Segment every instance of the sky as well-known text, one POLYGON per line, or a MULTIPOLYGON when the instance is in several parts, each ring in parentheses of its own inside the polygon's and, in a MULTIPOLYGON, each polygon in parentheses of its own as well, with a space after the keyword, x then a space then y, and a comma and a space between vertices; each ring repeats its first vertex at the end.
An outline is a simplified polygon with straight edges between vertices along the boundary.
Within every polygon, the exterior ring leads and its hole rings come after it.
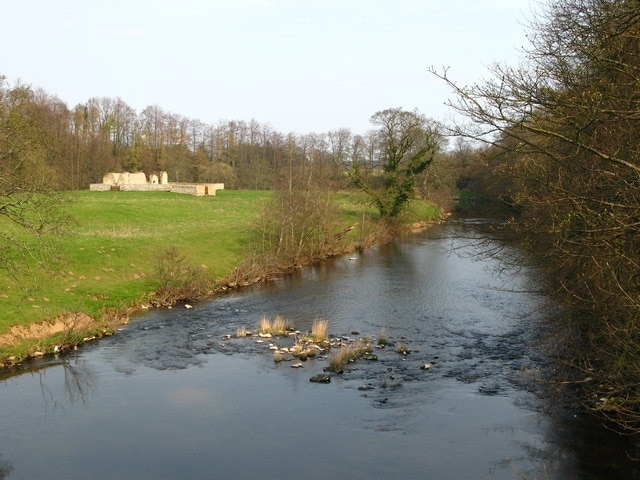
POLYGON ((496 62, 516 65, 526 42, 526 26, 540 0, 20 0, 3 0, 0 36, 0 75, 5 75, 10 84, 19 81, 57 96, 71 108, 93 97, 120 98, 139 113, 147 106, 156 105, 165 111, 212 124, 229 120, 256 120, 284 133, 323 133, 345 127, 360 135, 371 129, 369 119, 375 112, 389 108, 415 109, 434 120, 445 120, 453 113, 445 104, 453 93, 427 69, 449 67, 449 75, 459 83, 470 84, 488 76, 488 68, 496 62))

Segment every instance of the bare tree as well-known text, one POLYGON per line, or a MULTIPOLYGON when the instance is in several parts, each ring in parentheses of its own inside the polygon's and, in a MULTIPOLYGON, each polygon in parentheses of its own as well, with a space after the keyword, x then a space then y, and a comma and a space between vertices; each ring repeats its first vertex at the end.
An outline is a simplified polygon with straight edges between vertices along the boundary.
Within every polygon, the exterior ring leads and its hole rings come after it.
POLYGON ((471 125, 452 125, 453 133, 490 144, 502 159, 495 173, 509 179, 504 194, 522 211, 512 224, 537 254, 547 272, 554 292, 581 311, 580 337, 574 338, 576 351, 581 343, 588 345, 585 367, 597 367, 598 384, 605 387, 606 398, 617 398, 592 407, 608 412, 621 424, 640 432, 640 393, 635 386, 640 379, 640 368, 636 359, 640 356, 640 215, 640 138, 638 133, 640 122, 640 2, 629 0, 559 0, 550 3, 531 25, 531 44, 520 67, 494 66, 489 81, 469 86, 460 86, 450 79, 447 71, 433 72, 450 85, 458 98, 453 107, 472 121, 471 125))

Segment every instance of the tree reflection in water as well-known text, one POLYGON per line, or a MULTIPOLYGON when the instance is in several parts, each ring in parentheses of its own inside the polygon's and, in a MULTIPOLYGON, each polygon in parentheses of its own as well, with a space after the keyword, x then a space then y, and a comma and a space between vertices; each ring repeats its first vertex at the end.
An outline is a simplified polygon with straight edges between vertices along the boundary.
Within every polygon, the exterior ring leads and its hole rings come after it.
POLYGON ((96 390, 96 383, 95 378, 86 361, 82 359, 76 359, 73 365, 69 362, 63 362, 64 372, 64 381, 65 391, 68 401, 72 404, 79 400, 85 403, 88 399, 91 393, 96 390))
POLYGON ((54 409, 66 405, 70 406, 79 401, 83 403, 87 402, 91 394, 97 390, 96 376, 93 373, 85 360, 80 358, 76 358, 71 360, 66 359, 50 363, 35 364, 21 372, 24 373, 28 371, 33 373, 38 372, 39 378, 40 388, 45 406, 47 409, 52 406, 54 409), (61 366, 63 373, 63 384, 64 400, 56 398, 55 392, 60 388, 56 385, 50 385, 50 381, 47 377, 46 372, 49 367, 57 367, 61 366))
POLYGON ((0 480, 3 480, 9 477, 9 476, 14 469, 13 465, 9 461, 5 460, 2 460, 2 455, 0 452, 0 480))

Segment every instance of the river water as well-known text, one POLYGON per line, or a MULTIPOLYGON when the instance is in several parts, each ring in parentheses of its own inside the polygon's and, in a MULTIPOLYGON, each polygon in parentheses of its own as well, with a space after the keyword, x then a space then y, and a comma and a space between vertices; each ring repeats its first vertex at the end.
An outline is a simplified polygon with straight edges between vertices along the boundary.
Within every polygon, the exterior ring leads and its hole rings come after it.
POLYGON ((526 271, 503 270, 495 259, 474 257, 473 241, 449 235, 472 227, 445 225, 377 247, 301 270, 276 281, 235 292, 186 308, 151 312, 131 321, 115 335, 86 346, 73 355, 26 364, 20 373, 0 380, 0 479, 272 479, 293 478, 316 479, 624 479, 639 478, 640 465, 629 458, 639 455, 630 438, 615 435, 592 418, 560 405, 540 383, 548 362, 536 341, 546 316, 545 299, 535 294, 535 278, 526 271), (332 374, 330 384, 313 383, 308 380, 327 366, 326 354, 310 359, 294 369, 291 362, 275 363, 268 343, 282 340, 234 337, 239 326, 255 329, 262 316, 288 318, 301 331, 308 330, 315 319, 328 319, 330 333, 346 342, 362 337, 377 338, 385 331, 390 343, 412 350, 403 356, 392 345, 374 350, 379 360, 361 360, 348 365, 342 374, 332 374))

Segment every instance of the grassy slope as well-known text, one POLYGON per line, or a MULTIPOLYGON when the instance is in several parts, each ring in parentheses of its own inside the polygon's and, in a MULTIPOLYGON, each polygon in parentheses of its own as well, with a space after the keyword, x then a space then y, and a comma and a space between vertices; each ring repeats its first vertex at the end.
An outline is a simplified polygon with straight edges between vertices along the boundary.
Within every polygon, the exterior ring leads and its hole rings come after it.
POLYGON ((269 193, 248 191, 222 191, 215 197, 197 197, 160 192, 149 193, 135 192, 79 192, 70 212, 79 222, 63 238, 55 241, 60 260, 52 274, 37 270, 22 273, 17 281, 0 272, 0 334, 12 325, 27 323, 54 316, 65 311, 81 311, 94 315, 104 307, 117 307, 138 300, 153 287, 151 276, 159 254, 173 245, 194 264, 205 264, 213 277, 223 277, 238 263, 251 233, 251 225, 260 209, 260 204, 269 198, 269 193))

